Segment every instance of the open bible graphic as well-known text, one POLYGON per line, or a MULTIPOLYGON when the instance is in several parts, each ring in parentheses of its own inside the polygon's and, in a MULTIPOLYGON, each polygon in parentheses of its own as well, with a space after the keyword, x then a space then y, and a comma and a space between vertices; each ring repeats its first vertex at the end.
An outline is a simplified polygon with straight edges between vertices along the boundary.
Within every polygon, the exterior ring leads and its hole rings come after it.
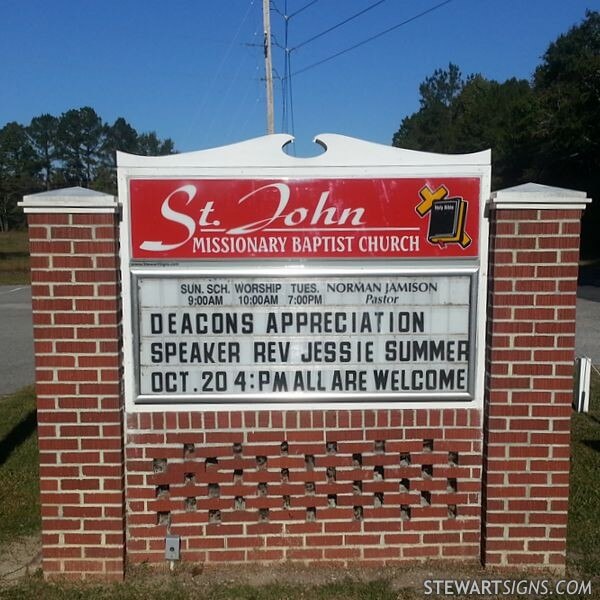
POLYGON ((429 213, 429 222, 428 239, 430 243, 443 246, 448 243, 457 243, 464 248, 468 247, 472 241, 470 237, 465 231, 468 202, 461 197, 448 197, 449 190, 443 185, 432 191, 428 186, 424 186, 419 192, 421 201, 416 207, 417 212, 422 218, 429 213))

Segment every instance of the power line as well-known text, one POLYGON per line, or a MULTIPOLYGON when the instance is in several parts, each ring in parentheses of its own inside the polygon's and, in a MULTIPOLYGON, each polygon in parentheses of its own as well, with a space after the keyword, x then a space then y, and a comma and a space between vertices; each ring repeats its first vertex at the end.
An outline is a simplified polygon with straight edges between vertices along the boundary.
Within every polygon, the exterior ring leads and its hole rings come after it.
POLYGON ((248 78, 248 79, 244 93, 240 97, 237 108, 229 119, 229 126, 226 135, 226 139, 232 139, 234 131, 239 122, 240 116, 243 110, 248 110, 248 98, 253 85, 255 85, 259 79, 259 65, 256 65, 255 69, 257 76, 256 78, 248 78))
POLYGON ((369 6, 364 9, 340 22, 308 39, 291 49, 291 51, 297 50, 302 47, 315 40, 340 27, 371 10, 375 8, 387 0, 379 0, 374 4, 369 6))
POLYGON ((191 120, 191 125, 188 129, 187 141, 193 133, 199 115, 203 114, 205 108, 216 82, 220 79, 221 73, 229 56, 252 9, 255 3, 255 0, 251 0, 251 1, 238 27, 238 28, 230 42, 226 51, 222 56, 220 63, 208 86, 205 87, 203 99, 194 113, 191 120))
POLYGON ((406 20, 374 35, 356 44, 321 60, 311 64, 293 73, 294 76, 298 75, 327 62, 368 43, 382 36, 424 16, 432 12, 453 1, 454 0, 446 0, 406 20))
POLYGON ((283 18, 285 19, 286 18, 286 14, 282 13, 277 6, 274 0, 271 0, 271 10, 272 10, 277 13, 283 18))
POLYGON ((229 79, 228 84, 223 92, 220 93, 217 100, 211 104, 210 117, 204 129, 204 132, 207 136, 210 131, 211 132, 215 124, 219 112, 229 97, 233 88, 234 84, 238 82, 242 69, 246 67, 247 56, 244 56, 238 63, 235 71, 229 79))
MULTIPOLYGON (((253 92, 256 94, 262 80, 261 75, 261 64, 258 53, 254 52, 250 53, 253 59, 254 76, 248 78, 245 91, 238 99, 238 106, 229 120, 229 128, 227 134, 227 139, 232 139, 233 131, 237 131, 239 135, 243 135, 242 130, 244 130, 251 114, 251 110, 254 110, 254 104, 258 105, 262 97, 258 94, 251 109, 250 106, 249 95, 253 92), (239 127, 242 122, 244 127, 239 127)), ((262 36, 262 16, 258 10, 253 15, 251 24, 253 30, 252 39, 255 40, 262 36)), ((240 45, 251 47, 258 46, 262 48, 264 43, 258 44, 249 43, 240 45)), ((253 5, 256 0, 252 0, 253 5)))
POLYGON ((312 0, 302 7, 290 15, 285 16, 286 20, 288 20, 294 17, 319 1, 317 0, 312 0))

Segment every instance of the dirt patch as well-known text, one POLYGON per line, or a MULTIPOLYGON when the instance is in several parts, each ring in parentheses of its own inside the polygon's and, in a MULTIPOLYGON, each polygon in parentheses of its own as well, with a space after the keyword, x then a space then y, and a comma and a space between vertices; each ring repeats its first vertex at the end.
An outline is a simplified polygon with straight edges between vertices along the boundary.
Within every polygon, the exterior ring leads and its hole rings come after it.
POLYGON ((347 568, 308 566, 291 562, 267 565, 206 566, 201 564, 185 563, 176 563, 172 571, 166 566, 152 566, 144 565, 129 567, 127 578, 154 578, 158 581, 173 575, 184 584, 199 583, 207 587, 222 585, 229 587, 243 585, 255 587, 274 585, 308 587, 348 582, 364 583, 383 579, 390 582, 392 588, 396 590, 409 589, 422 590, 424 581, 430 579, 455 579, 459 573, 461 578, 477 579, 491 575, 489 571, 485 571, 478 562, 441 562, 434 561, 384 567, 366 567, 362 565, 352 565, 347 568))
POLYGON ((41 566, 41 539, 40 535, 33 535, 20 538, 12 543, 6 544, 0 548, 0 582, 4 582, 13 581, 27 574, 35 573, 41 566))

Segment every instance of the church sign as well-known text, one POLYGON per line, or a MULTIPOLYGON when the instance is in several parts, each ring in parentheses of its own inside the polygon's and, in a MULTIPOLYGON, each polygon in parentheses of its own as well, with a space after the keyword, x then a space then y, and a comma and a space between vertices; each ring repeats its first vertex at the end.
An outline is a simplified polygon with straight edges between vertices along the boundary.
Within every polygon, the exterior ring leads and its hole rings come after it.
MULTIPOLYGON (((482 260, 482 200, 488 184, 485 165, 457 165, 430 168, 374 167, 351 170, 323 164, 311 169, 293 167, 303 161, 285 156, 282 162, 295 161, 286 171, 279 164, 241 168, 227 161, 222 169, 213 168, 214 155, 202 165, 205 152, 195 153, 199 164, 179 165, 176 156, 150 159, 121 155, 120 191, 124 208, 123 277, 130 300, 125 300, 126 346, 126 376, 129 405, 166 407, 186 403, 217 405, 247 403, 372 403, 473 402, 481 379, 482 260)), ((344 144, 383 148, 342 137, 344 144)), ((252 141, 264 146, 271 138, 252 141)))

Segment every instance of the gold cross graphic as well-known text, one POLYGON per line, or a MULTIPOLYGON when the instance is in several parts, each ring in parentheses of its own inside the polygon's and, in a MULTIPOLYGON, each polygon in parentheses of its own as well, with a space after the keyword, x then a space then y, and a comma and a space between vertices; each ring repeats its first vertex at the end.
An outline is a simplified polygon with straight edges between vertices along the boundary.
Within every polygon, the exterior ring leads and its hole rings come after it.
MULTIPOLYGON (((416 207, 416 211, 422 218, 431 210, 433 203, 444 199, 449 195, 449 191, 443 184, 434 190, 431 190, 426 184, 419 192, 422 201, 416 207)), ((461 217, 459 219, 460 235, 459 239, 445 240, 446 241, 457 241, 461 247, 466 248, 473 241, 470 237, 464 230, 464 217, 466 214, 466 202, 460 200, 463 204, 461 217)), ((443 245, 442 240, 438 240, 439 245, 443 245)))

